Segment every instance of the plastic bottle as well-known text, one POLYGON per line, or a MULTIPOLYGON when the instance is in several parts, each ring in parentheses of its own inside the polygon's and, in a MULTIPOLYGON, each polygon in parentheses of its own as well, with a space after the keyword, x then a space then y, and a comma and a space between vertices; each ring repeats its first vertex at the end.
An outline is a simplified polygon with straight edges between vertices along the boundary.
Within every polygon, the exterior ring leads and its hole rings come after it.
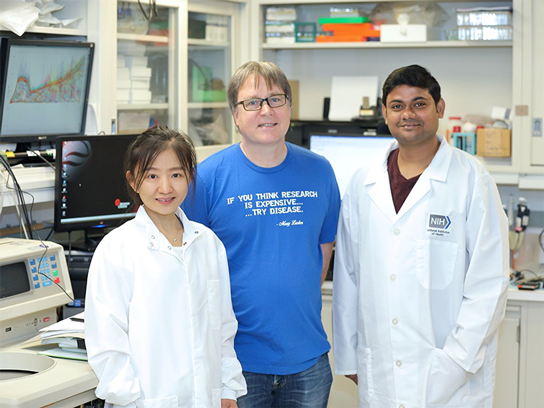
POLYGON ((455 145, 454 144, 452 134, 455 133, 461 132, 462 122, 461 117, 453 117, 453 116, 448 118, 448 127, 446 137, 451 146, 455 145))

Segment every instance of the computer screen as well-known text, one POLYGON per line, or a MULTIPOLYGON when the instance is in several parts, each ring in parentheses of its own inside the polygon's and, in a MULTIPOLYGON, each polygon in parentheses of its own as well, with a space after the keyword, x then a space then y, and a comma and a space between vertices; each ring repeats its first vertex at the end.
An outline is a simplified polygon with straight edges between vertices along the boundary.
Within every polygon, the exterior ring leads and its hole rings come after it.
POLYGON ((325 135, 310 135, 310 150, 327 158, 332 166, 336 176, 342 198, 351 177, 356 170, 378 157, 391 142, 395 140, 392 136, 363 136, 359 135, 349 136, 325 135))
POLYGON ((3 65, 0 87, 0 141, 38 141, 62 135, 80 135, 84 133, 94 49, 94 44, 75 41, 59 41, 20 39, 11 39, 3 38, 1 44, 1 52, 3 65))
POLYGON ((84 230, 90 234, 94 230, 106 227, 115 227, 134 216, 137 209, 127 190, 124 168, 124 157, 129 146, 135 139, 137 135, 111 135, 107 136, 67 136, 59 137, 56 142, 55 191, 55 205, 54 228, 57 232, 68 231, 84 230))

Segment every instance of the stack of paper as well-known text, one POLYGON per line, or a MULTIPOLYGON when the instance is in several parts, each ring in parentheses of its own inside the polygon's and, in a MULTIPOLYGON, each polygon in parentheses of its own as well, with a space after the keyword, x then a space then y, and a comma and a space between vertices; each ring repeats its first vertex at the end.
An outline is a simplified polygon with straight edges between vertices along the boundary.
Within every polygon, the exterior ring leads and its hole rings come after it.
POLYGON ((43 354, 48 356, 87 361, 87 354, 84 339, 84 312, 81 313, 66 319, 40 330, 40 335, 42 339, 42 344, 58 344, 58 347, 40 352, 37 354, 43 354))
POLYGON ((140 44, 133 44, 122 41, 118 42, 117 69, 117 103, 128 103, 147 104, 151 102, 152 94, 150 88, 152 70, 148 65, 148 57, 145 55, 146 47, 140 44))

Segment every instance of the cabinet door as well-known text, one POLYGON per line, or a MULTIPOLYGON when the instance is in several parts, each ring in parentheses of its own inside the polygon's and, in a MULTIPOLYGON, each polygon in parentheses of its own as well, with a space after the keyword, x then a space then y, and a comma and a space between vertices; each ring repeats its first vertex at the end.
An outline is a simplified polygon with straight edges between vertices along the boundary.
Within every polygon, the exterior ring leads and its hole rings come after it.
POLYGON ((507 306, 506 315, 499 329, 499 333, 498 350, 496 360, 496 378, 493 408, 514 408, 518 407, 518 389, 519 367, 519 340, 520 320, 521 314, 519 306, 507 306))
POLYGON ((112 126, 112 132, 125 133, 138 133, 154 125, 162 124, 174 128, 178 127, 179 102, 177 97, 178 79, 179 75, 176 68, 179 39, 179 7, 176 1, 158 1, 156 6, 151 2, 117 1, 117 45, 116 78, 117 126, 112 126))
POLYGON ((526 51, 524 54, 525 62, 524 69, 525 87, 528 91, 529 99, 529 117, 528 130, 525 134, 524 143, 524 166, 527 171, 533 173, 544 173, 544 131, 543 127, 544 113, 544 78, 542 74, 544 71, 544 61, 542 57, 544 50, 544 27, 541 22, 544 15, 544 2, 537 0, 530 0, 523 3, 524 9, 524 28, 525 47, 526 51))
POLYGON ((333 371, 333 382, 329 399, 328 408, 358 408, 358 393, 357 386, 349 379, 342 375, 334 375, 334 363, 332 323, 332 295, 328 294, 323 294, 322 313, 322 321, 328 339, 331 344, 331 349, 329 353, 329 359, 332 371, 333 371))
POLYGON ((236 9, 234 5, 221 2, 208 3, 196 2, 190 2, 188 16, 188 84, 187 88, 188 132, 196 146, 227 145, 232 143, 233 125, 227 99, 227 86, 232 74, 233 66, 232 28, 236 9))

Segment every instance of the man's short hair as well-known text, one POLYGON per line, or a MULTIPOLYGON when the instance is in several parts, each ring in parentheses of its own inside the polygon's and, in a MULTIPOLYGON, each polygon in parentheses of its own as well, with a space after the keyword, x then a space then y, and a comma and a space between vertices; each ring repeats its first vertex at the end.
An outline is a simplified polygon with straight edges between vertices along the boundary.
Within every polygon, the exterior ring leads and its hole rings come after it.
POLYGON ((388 95, 396 86, 407 85, 417 87, 427 90, 437 105, 441 98, 441 92, 440 85, 427 69, 418 65, 411 65, 396 69, 388 76, 383 85, 382 90, 382 102, 385 107, 388 95))
POLYGON ((292 91, 286 76, 280 68, 274 63, 266 61, 259 62, 255 61, 249 61, 238 68, 231 78, 228 87, 228 100, 231 111, 234 112, 238 97, 239 89, 251 75, 257 80, 261 77, 265 80, 268 87, 277 86, 287 95, 290 107, 292 104, 292 91))

